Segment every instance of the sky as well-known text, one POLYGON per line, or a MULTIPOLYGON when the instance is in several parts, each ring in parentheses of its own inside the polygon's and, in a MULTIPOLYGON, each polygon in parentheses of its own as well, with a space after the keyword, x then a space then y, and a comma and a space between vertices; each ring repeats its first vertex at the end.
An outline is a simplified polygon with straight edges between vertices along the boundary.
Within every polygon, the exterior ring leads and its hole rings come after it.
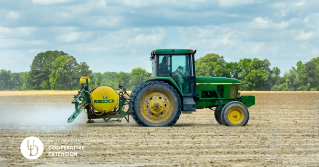
POLYGON ((151 72, 150 54, 152 50, 157 49, 183 48, 197 50, 196 58, 202 57, 208 53, 215 53, 221 55, 228 62, 237 62, 241 59, 248 58, 269 59, 271 67, 279 66, 282 75, 299 61, 305 63, 316 57, 319 57, 319 0, 278 0, 274 1, 258 0, 86 0, 0 0, 0 69, 10 70, 14 72, 24 72, 30 70, 30 66, 34 58, 38 53, 53 50, 62 51, 75 57, 78 62, 86 62, 93 72, 120 71, 129 72, 136 67, 141 67, 151 72))

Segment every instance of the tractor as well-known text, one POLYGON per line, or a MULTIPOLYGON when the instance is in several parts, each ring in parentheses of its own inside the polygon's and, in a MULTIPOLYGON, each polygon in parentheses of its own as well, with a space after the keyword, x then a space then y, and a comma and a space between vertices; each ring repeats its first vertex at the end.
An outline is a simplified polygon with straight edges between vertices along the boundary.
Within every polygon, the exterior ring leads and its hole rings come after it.
POLYGON ((81 78, 82 87, 78 94, 74 96, 75 111, 67 121, 72 122, 83 109, 86 109, 89 120, 101 118, 107 119, 116 118, 125 118, 128 122, 130 114, 138 124, 142 126, 171 126, 175 124, 180 117, 181 113, 188 114, 196 112, 196 109, 209 108, 214 110, 215 119, 219 124, 229 126, 244 126, 248 123, 249 117, 249 113, 248 108, 255 104, 255 96, 249 95, 241 95, 241 84, 239 80, 233 78, 215 77, 204 77, 196 76, 195 65, 195 56, 196 50, 186 49, 156 49, 151 52, 150 59, 152 63, 152 74, 149 79, 135 86, 134 90, 128 95, 125 88, 119 84, 119 93, 109 86, 103 86, 90 90, 89 87, 89 80, 86 76, 81 78), (123 110, 123 105, 129 105, 127 111, 123 110))

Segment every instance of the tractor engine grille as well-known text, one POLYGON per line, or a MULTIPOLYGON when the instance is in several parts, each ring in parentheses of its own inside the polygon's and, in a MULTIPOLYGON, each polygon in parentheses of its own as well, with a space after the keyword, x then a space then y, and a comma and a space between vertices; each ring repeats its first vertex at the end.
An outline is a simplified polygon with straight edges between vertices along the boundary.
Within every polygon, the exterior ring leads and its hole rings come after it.
POLYGON ((236 97, 237 85, 231 85, 230 97, 231 99, 235 99, 236 97))

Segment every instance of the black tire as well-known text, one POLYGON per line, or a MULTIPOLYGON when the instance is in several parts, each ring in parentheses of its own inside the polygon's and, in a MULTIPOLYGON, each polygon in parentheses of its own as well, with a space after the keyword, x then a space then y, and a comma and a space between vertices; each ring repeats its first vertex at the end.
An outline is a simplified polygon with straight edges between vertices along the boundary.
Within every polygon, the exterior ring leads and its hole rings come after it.
POLYGON ((130 95, 130 97, 135 94, 138 89, 146 84, 148 81, 144 81, 136 85, 134 89, 132 91, 130 95))
POLYGON ((222 119, 223 121, 226 126, 244 126, 248 123, 249 117, 249 112, 247 108, 243 103, 235 101, 231 102, 230 102, 225 105, 222 110, 222 119))
POLYGON ((216 121, 221 125, 224 125, 224 123, 222 119, 222 115, 221 115, 223 107, 225 106, 222 105, 220 105, 216 107, 215 110, 214 114, 215 116, 216 121))
POLYGON ((171 126, 175 124, 179 118, 181 113, 181 100, 179 95, 175 89, 173 87, 166 83, 161 81, 149 81, 147 82, 142 83, 144 84, 140 84, 138 88, 132 92, 130 97, 131 97, 130 105, 132 113, 132 116, 139 125, 144 126, 158 127, 167 126, 171 126), (159 122, 155 123, 150 121, 146 117, 146 111, 143 117, 143 115, 141 109, 140 111, 141 100, 146 97, 148 93, 153 92, 151 91, 156 91, 163 92, 168 95, 171 99, 173 106, 174 106, 171 111, 169 116, 165 117, 164 118, 163 122, 159 122))

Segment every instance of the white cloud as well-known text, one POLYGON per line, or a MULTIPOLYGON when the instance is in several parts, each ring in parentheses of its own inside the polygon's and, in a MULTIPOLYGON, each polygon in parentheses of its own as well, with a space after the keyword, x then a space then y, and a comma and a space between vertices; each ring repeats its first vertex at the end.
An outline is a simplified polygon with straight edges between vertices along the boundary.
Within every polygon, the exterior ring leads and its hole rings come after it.
POLYGON ((303 22, 304 20, 304 23, 303 23, 307 28, 311 28, 313 30, 318 31, 319 29, 319 13, 312 13, 308 15, 304 18, 303 22))
POLYGON ((128 6, 139 7, 149 6, 150 4, 148 3, 152 1, 146 0, 141 0, 143 1, 139 0, 140 1, 136 0, 131 1, 133 0, 124 0, 123 3, 128 6))
MULTIPOLYGON (((151 71, 151 64, 149 60, 149 53, 154 49, 163 48, 165 42, 168 37, 168 33, 164 28, 158 27, 152 28, 132 28, 120 30, 106 31, 96 33, 94 38, 91 38, 89 42, 85 42, 81 43, 78 42, 70 43, 59 49, 66 52, 71 55, 75 56, 78 62, 84 61, 88 63, 91 69, 96 72, 115 71, 123 71, 130 72, 134 68, 139 66, 146 69, 146 70, 151 71), (90 59, 87 59, 87 55, 90 55, 90 59)), ((69 37, 66 34, 65 37, 69 37)))
POLYGON ((264 18, 258 17, 254 19, 251 24, 253 25, 251 26, 262 29, 268 29, 271 25, 269 24, 272 24, 272 20, 268 20, 270 19, 266 17, 267 18, 264 18))
POLYGON ((44 5, 45 5, 60 4, 72 2, 74 0, 32 0, 33 4, 44 5))
POLYGON ((273 7, 278 8, 282 8, 286 9, 287 7, 287 3, 285 2, 274 2, 272 5, 273 7))
POLYGON ((64 12, 59 12, 60 13, 57 13, 63 17, 68 17, 70 15, 68 13, 64 12))
POLYGON ((308 47, 308 41, 304 41, 303 43, 299 44, 299 47, 303 49, 307 49, 308 47))
POLYGON ((103 52, 108 51, 115 52, 113 51, 133 50, 137 49, 138 50, 148 48, 161 47, 165 41, 165 40, 168 36, 167 32, 164 28, 160 28, 157 27, 153 28, 134 28, 115 31, 107 31, 105 35, 99 35, 99 37, 93 40, 89 45, 89 47, 82 49, 88 49, 94 52, 103 52))
POLYGON ((32 47, 42 45, 46 43, 45 41, 37 40, 29 40, 13 39, 0 39, 0 49, 10 49, 8 50, 15 49, 21 47, 30 47, 30 46, 32 47))
POLYGON ((314 32, 311 32, 305 33, 303 30, 299 35, 295 36, 295 39, 300 40, 307 40, 311 39, 314 32))
POLYGON ((102 27, 110 27, 108 28, 119 26, 123 23, 124 19, 122 17, 118 16, 113 16, 111 15, 109 16, 101 18, 97 18, 94 22, 91 23, 95 26, 102 27))
POLYGON ((295 6, 300 6, 305 5, 305 1, 301 1, 301 2, 295 4, 295 6))
POLYGON ((100 1, 96 4, 99 6, 106 6, 106 2, 103 0, 100 1))
POLYGON ((222 38, 221 43, 224 45, 230 45, 232 42, 233 41, 229 39, 230 37, 234 32, 231 32, 227 34, 222 38))
POLYGON ((89 32, 85 33, 81 32, 68 32, 70 33, 66 33, 57 37, 56 38, 57 41, 63 43, 71 43, 80 42, 84 42, 90 38, 91 37, 91 33, 89 32))
POLYGON ((132 38, 128 39, 128 45, 133 48, 144 46, 150 47, 149 46, 157 47, 163 44, 164 40, 167 36, 167 32, 162 28, 156 28, 153 30, 151 30, 151 32, 144 34, 146 33, 141 32, 137 34, 132 38))
MULTIPOLYGON (((258 17, 254 19, 253 20, 253 21, 249 23, 249 26, 254 29, 285 29, 289 26, 289 22, 281 21, 280 23, 276 23, 272 20, 267 17, 263 18, 262 17, 258 17)), ((294 21, 293 19, 292 21, 294 21)))
POLYGON ((260 1, 256 0, 217 0, 219 1, 219 5, 222 7, 236 6, 241 5, 252 4, 256 3, 260 3, 260 1))
POLYGON ((6 16, 8 18, 16 19, 20 18, 20 16, 19 12, 14 11, 10 11, 6 16))
POLYGON ((278 19, 279 18, 287 16, 290 11, 288 9, 286 10, 282 10, 274 13, 274 17, 275 15, 278 19))
POLYGON ((264 44, 263 42, 257 42, 259 43, 254 43, 252 47, 252 51, 253 53, 257 53, 264 48, 262 48, 264 44))
POLYGON ((34 27, 26 27, 14 28, 0 27, 0 37, 5 38, 10 38, 15 37, 13 38, 21 37, 25 37, 31 35, 31 33, 32 33, 37 29, 34 27))

